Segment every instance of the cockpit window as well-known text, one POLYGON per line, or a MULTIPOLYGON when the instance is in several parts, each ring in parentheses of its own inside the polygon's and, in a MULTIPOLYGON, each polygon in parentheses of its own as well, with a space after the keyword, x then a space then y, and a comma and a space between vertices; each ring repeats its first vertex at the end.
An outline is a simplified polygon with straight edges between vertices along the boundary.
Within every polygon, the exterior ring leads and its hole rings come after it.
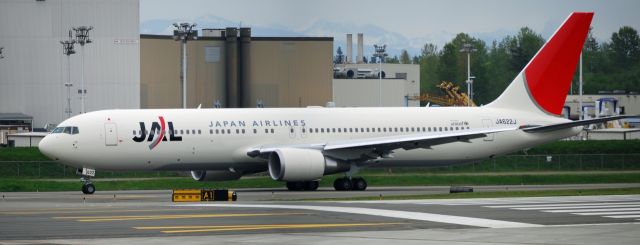
POLYGON ((68 126, 70 127, 58 127, 53 130, 52 133, 56 134, 57 133, 64 133, 74 135, 79 133, 79 131, 78 127, 72 126, 68 126))

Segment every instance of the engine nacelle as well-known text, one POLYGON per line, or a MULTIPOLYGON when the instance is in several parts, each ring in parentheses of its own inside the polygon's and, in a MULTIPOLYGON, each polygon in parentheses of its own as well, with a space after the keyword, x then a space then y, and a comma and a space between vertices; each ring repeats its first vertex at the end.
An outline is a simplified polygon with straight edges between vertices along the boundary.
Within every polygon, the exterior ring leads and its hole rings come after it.
POLYGON ((212 181, 223 181, 236 180, 242 177, 243 173, 239 171, 233 172, 226 170, 198 170, 196 171, 190 171, 191 175, 194 180, 205 182, 212 181))
POLYGON ((348 170, 348 165, 336 161, 323 155, 321 151, 309 149, 283 148, 276 150, 270 154, 268 164, 270 176, 275 180, 286 181, 307 181, 319 179, 326 174, 331 174, 337 172, 348 170))

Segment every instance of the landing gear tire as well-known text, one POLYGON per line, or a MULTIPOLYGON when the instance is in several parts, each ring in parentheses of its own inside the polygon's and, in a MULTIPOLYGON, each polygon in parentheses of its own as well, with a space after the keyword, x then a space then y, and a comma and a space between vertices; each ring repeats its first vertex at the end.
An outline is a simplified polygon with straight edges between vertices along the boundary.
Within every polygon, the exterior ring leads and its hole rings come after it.
POLYGON ((367 182, 362 178, 354 178, 350 181, 352 182, 353 190, 362 191, 366 190, 367 186, 367 182))
POLYGON ((341 178, 339 178, 334 181, 334 189, 338 191, 347 191, 351 190, 353 186, 351 180, 345 177, 341 178))
POLYGON ((367 186, 367 182, 362 178, 353 178, 349 179, 348 177, 342 177, 344 178, 339 178, 334 181, 334 189, 338 191, 349 191, 353 190, 362 191, 366 190, 367 186))
POLYGON ((319 185, 319 181, 296 181, 294 182, 287 182, 286 185, 288 190, 293 191, 314 191, 318 189, 319 185))
POLYGON ((92 184, 84 184, 82 187, 82 192, 85 194, 93 194, 95 191, 96 190, 94 185, 92 184))

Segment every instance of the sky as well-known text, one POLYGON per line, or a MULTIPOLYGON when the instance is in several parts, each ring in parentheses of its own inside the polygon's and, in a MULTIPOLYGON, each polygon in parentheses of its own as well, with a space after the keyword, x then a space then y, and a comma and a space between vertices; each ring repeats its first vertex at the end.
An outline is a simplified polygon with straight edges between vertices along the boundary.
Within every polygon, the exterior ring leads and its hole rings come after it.
POLYGON ((534 1, 514 0, 486 0, 482 1, 442 0, 438 1, 422 0, 286 0, 186 0, 181 1, 161 0, 140 0, 140 31, 144 34, 171 34, 171 23, 180 21, 197 22, 199 28, 222 28, 230 26, 252 27, 252 36, 334 36, 335 46, 344 46, 346 33, 364 33, 365 49, 373 51, 372 45, 376 43, 385 43, 389 48, 389 53, 393 55, 405 48, 415 56, 426 42, 433 43, 441 47, 458 33, 465 32, 481 39, 489 44, 492 40, 501 39, 507 35, 514 35, 522 27, 526 26, 541 34, 546 40, 572 11, 594 11, 595 15, 592 23, 594 35, 598 41, 606 41, 622 26, 630 26, 640 31, 640 0, 538 0, 534 1))

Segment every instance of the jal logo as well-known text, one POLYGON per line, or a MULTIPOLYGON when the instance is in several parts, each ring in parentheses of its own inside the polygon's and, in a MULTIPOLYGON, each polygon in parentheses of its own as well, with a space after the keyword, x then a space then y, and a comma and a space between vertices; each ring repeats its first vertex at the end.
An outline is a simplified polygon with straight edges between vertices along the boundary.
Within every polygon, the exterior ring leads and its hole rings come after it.
POLYGON ((141 142, 145 141, 152 142, 149 146, 150 150, 155 148, 159 143, 163 141, 182 141, 182 136, 175 136, 175 133, 173 125, 170 121, 165 124, 165 119, 161 116, 159 116, 159 122, 151 122, 151 127, 148 131, 144 122, 139 122, 140 128, 140 134, 132 138, 136 142, 141 142), (167 140, 167 137, 165 137, 167 130, 166 124, 168 125, 169 139, 167 140))

